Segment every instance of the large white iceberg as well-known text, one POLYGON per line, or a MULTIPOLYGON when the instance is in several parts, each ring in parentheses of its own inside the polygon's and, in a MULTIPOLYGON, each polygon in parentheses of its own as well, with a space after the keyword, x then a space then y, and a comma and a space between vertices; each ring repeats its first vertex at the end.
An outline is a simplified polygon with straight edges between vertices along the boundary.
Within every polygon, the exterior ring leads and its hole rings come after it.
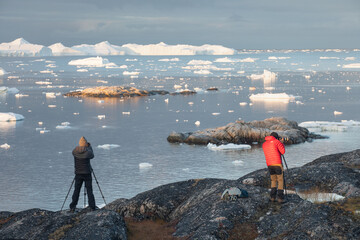
POLYGON ((79 52, 83 53, 83 55, 103 55, 101 56, 108 55, 135 55, 135 53, 130 49, 126 47, 123 47, 110 44, 108 41, 104 41, 94 45, 84 44, 74 46, 71 48, 79 52))
POLYGON ((93 57, 82 59, 72 60, 67 64, 70 65, 80 66, 87 67, 107 67, 111 66, 112 67, 117 65, 108 61, 110 60, 97 56, 99 57, 93 57))
POLYGON ((249 97, 251 101, 268 101, 279 102, 277 101, 283 102, 287 102, 294 101, 301 98, 302 97, 298 96, 289 95, 285 93, 273 93, 275 94, 269 93, 262 93, 258 94, 253 94, 249 97))
POLYGON ((19 121, 24 119, 24 116, 23 115, 10 112, 6 113, 1 113, 0 111, 0 122, 6 122, 15 121, 19 121))
POLYGON ((1 43, 0 46, 0 56, 5 56, 22 57, 27 56, 25 57, 42 56, 52 56, 52 50, 49 48, 42 45, 32 44, 28 42, 24 39, 23 38, 19 38, 9 43, 1 43))

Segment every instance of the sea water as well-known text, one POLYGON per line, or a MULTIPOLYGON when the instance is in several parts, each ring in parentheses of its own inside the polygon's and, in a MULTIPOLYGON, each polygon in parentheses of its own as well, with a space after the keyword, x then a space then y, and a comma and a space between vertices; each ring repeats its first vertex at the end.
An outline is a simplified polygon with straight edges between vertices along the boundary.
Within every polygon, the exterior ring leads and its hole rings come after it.
MULTIPOLYGON (((0 65, 8 74, 0 77, 0 86, 18 89, 20 95, 0 93, 0 112, 14 112, 25 116, 24 121, 0 123, 0 145, 7 143, 11 148, 0 148, 0 210, 17 211, 32 208, 59 210, 69 189, 74 176, 73 158, 71 153, 82 135, 92 144, 95 156, 91 163, 107 203, 119 198, 130 198, 139 193, 167 183, 196 178, 219 178, 236 179, 255 170, 266 167, 261 146, 253 145, 251 149, 224 151, 213 151, 205 146, 167 143, 166 137, 172 132, 189 132, 222 126, 237 120, 251 121, 280 116, 297 122, 310 121, 323 121, 360 120, 360 69, 346 69, 343 65, 360 62, 360 53, 356 51, 316 51, 268 52, 246 52, 231 56, 103 56, 120 67, 126 64, 127 68, 79 67, 67 65, 69 61, 86 57, 4 58, 0 58, 0 65), (142 89, 175 91, 179 88, 197 89, 199 93, 189 96, 155 96, 126 99, 111 98, 103 99, 62 97, 63 93, 87 87, 115 85, 130 86, 142 89), (295 101, 250 101, 249 96, 260 93, 283 93, 300 97, 295 101), (251 74, 263 74, 264 70, 271 71, 277 75, 276 79, 264 80, 251 80, 251 74), (192 60, 207 61, 205 65, 188 65, 192 60), (123 75, 124 71, 137 72, 137 75, 123 75), (211 87, 216 87, 219 91, 205 91, 211 87), (251 57, 252 62, 243 60, 251 57)), ((359 126, 353 126, 344 131, 322 132, 328 139, 287 146, 285 156, 289 167, 301 166, 323 155, 359 149, 359 126)), ((93 186, 97 204, 102 205, 103 201, 95 180, 93 186)), ((72 190, 65 205, 69 204, 72 190)), ((83 206, 81 197, 78 206, 83 206)))

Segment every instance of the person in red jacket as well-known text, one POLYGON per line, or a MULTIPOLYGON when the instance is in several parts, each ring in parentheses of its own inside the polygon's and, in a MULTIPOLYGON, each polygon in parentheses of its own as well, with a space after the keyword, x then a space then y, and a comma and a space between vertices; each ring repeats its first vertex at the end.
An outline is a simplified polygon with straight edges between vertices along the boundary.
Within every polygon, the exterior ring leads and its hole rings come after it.
POLYGON ((279 137, 276 132, 272 132, 269 136, 265 137, 265 141, 262 146, 264 153, 267 165, 270 173, 271 183, 270 201, 274 202, 276 198, 276 195, 278 195, 278 202, 283 203, 284 201, 284 188, 283 169, 281 155, 285 154, 285 148, 283 144, 279 141, 279 137))

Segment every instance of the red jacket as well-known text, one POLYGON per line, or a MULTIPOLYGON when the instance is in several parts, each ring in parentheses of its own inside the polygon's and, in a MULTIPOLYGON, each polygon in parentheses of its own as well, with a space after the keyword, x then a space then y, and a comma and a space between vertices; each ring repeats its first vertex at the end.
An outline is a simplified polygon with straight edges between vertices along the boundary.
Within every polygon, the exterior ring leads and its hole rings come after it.
POLYGON ((265 141, 262 146, 264 153, 267 165, 268 166, 278 164, 282 164, 281 157, 285 152, 285 148, 283 144, 273 136, 268 136, 266 137, 265 138, 266 141, 265 141))

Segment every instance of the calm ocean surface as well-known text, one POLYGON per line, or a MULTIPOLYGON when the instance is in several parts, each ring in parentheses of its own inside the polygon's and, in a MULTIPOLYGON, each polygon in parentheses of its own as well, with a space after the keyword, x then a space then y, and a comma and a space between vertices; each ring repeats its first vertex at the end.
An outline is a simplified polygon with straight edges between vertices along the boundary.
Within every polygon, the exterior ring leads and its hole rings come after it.
MULTIPOLYGON (((247 121, 258 120, 276 116, 281 116, 298 122, 309 121, 323 121, 360 120, 360 69, 343 68, 343 64, 360 63, 360 52, 352 51, 334 52, 277 52, 245 53, 233 56, 103 56, 120 67, 125 64, 128 68, 80 67, 88 71, 78 72, 76 66, 69 66, 68 61, 84 57, 0 58, 0 66, 10 74, 0 77, 0 86, 18 89, 25 97, 17 97, 13 94, 0 94, 0 112, 11 112, 22 114, 26 119, 15 123, 0 123, 0 145, 9 143, 10 149, 0 148, 0 211, 18 211, 31 208, 54 210, 60 209, 74 176, 72 151, 82 135, 92 144, 95 155, 92 165, 106 199, 108 203, 119 198, 130 198, 139 193, 167 183, 195 178, 219 178, 236 179, 250 172, 266 166, 261 148, 255 146, 251 150, 235 151, 213 151, 204 146, 196 146, 167 143, 166 138, 172 131, 187 132, 222 126, 240 119, 247 121), (156 96, 121 100, 85 98, 65 98, 61 94, 81 88, 101 86, 124 85, 148 90, 161 89, 173 92, 175 84, 190 89, 216 87, 220 89, 216 92, 201 92, 192 96, 156 96), (302 97, 298 103, 258 102, 250 104, 249 95, 266 92, 281 93, 302 97), (201 67, 212 74, 196 74, 189 63, 192 60, 210 61, 212 67, 201 67), (262 74, 265 69, 277 74, 276 80, 267 82, 249 79, 250 74, 262 74), (139 72, 136 78, 123 74, 124 71, 139 72), (140 168, 139 163, 150 163, 152 167, 140 168), (114 148, 104 149, 104 144, 113 144, 114 148), (255 62, 242 62, 247 58, 252 58, 255 62), (71 123, 66 127, 60 127, 66 122, 71 123), (334 111, 343 112, 334 116, 334 111), (200 121, 200 126, 195 125, 195 121, 200 121), (106 115, 101 120, 98 115, 106 115), (245 101, 247 105, 239 105, 245 101), (255 87, 255 91, 248 88, 255 87)), ((345 132, 322 132, 331 138, 287 147, 286 157, 289 167, 298 167, 323 155, 354 150, 359 148, 360 127, 351 127, 345 132)), ((97 205, 101 206, 103 202, 95 182, 93 182, 97 205)), ((78 207, 82 207, 82 195, 78 207)))

